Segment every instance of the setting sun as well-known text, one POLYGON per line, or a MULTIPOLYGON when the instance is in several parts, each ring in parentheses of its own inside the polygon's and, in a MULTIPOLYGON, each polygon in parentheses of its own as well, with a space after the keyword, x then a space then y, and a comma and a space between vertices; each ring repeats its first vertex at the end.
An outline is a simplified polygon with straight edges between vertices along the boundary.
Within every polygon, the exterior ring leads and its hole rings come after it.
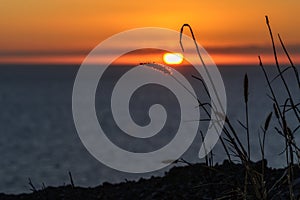
POLYGON ((163 56, 163 61, 167 64, 181 64, 183 60, 183 55, 179 53, 165 53, 163 56))

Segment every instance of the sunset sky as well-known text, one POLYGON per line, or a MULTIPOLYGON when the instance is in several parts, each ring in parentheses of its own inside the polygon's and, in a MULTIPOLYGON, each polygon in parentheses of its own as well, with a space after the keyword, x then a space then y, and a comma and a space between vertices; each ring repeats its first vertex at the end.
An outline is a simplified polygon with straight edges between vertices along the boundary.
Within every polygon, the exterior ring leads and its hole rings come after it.
MULTIPOLYGON (((154 0, 150 1, 132 0, 114 1, 92 0, 87 1, 77 0, 47 0, 43 1, 33 0, 22 1, 18 0, 2 0, 0 8, 1 15, 0 20, 1 31, 0 44, 0 63, 43 63, 60 64, 64 63, 75 64, 81 63, 85 56, 99 43, 114 34, 133 28, 148 27, 160 27, 179 30, 182 24, 187 23, 192 26, 199 43, 208 51, 217 64, 257 64, 257 55, 261 55, 265 62, 271 62, 270 41, 264 16, 268 14, 274 34, 280 33, 295 62, 300 64, 300 19, 299 15, 300 1, 296 0, 281 1, 277 0, 271 1, 240 1, 236 0, 220 1, 213 0, 209 1, 194 0, 176 1, 168 1, 154 0)), ((282 63, 287 61, 283 58, 282 63)))

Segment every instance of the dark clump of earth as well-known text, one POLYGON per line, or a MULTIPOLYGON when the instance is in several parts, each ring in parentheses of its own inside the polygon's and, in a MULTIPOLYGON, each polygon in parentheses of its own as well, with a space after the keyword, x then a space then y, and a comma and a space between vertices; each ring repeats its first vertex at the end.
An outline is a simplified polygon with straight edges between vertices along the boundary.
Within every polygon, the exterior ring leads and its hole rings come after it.
MULTIPOLYGON (((192 164, 185 166, 175 166, 162 177, 152 177, 148 179, 141 179, 137 181, 127 181, 117 184, 103 183, 102 185, 92 188, 77 187, 76 185, 70 185, 58 187, 49 187, 39 190, 35 190, 29 194, 8 195, 4 194, 0 194, 0 200, 79 200, 111 200, 116 199, 125 200, 144 199, 142 200, 159 199, 159 200, 168 199, 234 199, 258 199, 249 180, 247 187, 247 194, 245 197, 245 176, 246 172, 244 166, 240 164, 231 163, 225 160, 223 164, 210 167, 204 164, 192 164)), ((287 179, 288 169, 275 169, 266 166, 266 162, 259 161, 252 166, 260 175, 264 165, 264 181, 267 193, 267 199, 290 199, 289 194, 289 187, 287 179)), ((299 167, 294 166, 293 173, 293 179, 290 185, 292 185, 294 194, 296 199, 300 198, 300 172, 299 167)))

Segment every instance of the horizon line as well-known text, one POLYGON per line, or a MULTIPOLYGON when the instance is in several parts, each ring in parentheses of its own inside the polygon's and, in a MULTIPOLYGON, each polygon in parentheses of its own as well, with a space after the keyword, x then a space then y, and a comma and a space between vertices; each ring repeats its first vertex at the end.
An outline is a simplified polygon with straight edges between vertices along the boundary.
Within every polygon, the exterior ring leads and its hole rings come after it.
MULTIPOLYGON (((85 59, 87 55, 71 55, 49 56, 50 55, 44 56, 28 56, 0 57, 0 65, 26 65, 30 64, 35 65, 78 65, 82 64, 85 59)), ((258 65, 259 63, 258 58, 259 54, 232 54, 228 55, 224 54, 210 54, 210 56, 216 65, 258 65)), ((126 59, 120 59, 116 65, 137 65, 140 63, 149 62, 153 62, 162 63, 164 62, 157 58, 149 58, 145 56, 143 59, 143 57, 126 59)), ((262 58, 263 64, 269 65, 271 64, 275 64, 274 54, 270 53, 268 54, 260 54, 261 58, 262 58)), ((286 65, 290 64, 288 59, 287 59, 285 54, 278 52, 277 56, 280 64, 282 65, 286 65)), ((300 65, 300 53, 291 55, 292 60, 295 65, 300 65)), ((96 60, 90 64, 102 64, 101 58, 96 60)))

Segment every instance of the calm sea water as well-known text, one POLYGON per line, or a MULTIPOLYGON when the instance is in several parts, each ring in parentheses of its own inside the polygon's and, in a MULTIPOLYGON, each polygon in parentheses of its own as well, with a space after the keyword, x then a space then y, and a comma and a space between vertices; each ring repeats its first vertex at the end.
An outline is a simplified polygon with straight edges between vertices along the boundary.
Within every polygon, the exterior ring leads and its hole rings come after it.
MULTIPOLYGON (((29 177, 37 188, 41 187, 43 182, 46 186, 54 186, 69 184, 68 171, 71 171, 76 185, 85 186, 94 186, 106 181, 111 182, 119 182, 125 179, 134 179, 156 175, 162 175, 168 168, 156 172, 143 174, 128 174, 111 169, 102 164, 92 157, 82 144, 77 134, 72 117, 72 90, 78 66, 0 66, 0 73, 0 169, 0 192, 13 193, 30 192, 28 182, 29 177)), ((244 73, 249 75, 249 99, 251 139, 253 160, 258 160, 260 156, 258 141, 258 134, 261 126, 272 108, 271 100, 267 97, 268 89, 260 68, 255 66, 241 67, 225 66, 219 68, 225 84, 228 104, 228 114, 242 138, 245 138, 245 131, 238 125, 237 120, 244 121, 243 84, 244 73)), ((129 141, 124 134, 119 135, 119 130, 111 120, 111 113, 109 109, 109 97, 112 88, 119 75, 129 69, 125 67, 116 67, 107 72, 102 82, 105 88, 97 95, 96 102, 97 111, 104 117, 103 122, 109 138, 123 148, 133 151, 149 151, 162 146, 172 138, 172 134, 161 134, 161 139, 153 141, 129 141)), ((136 95, 137 102, 141 103, 159 101, 175 116, 178 111, 176 101, 169 100, 173 96, 162 88, 155 86, 151 88, 147 88, 147 92, 136 95)), ((266 154, 270 165, 274 167, 284 167, 284 157, 278 155, 283 149, 284 140, 272 129, 267 137, 266 154)), ((200 136, 197 136, 192 146, 184 155, 185 159, 191 162, 202 162, 197 157, 199 149, 200 136)), ((186 68, 181 71, 197 89, 197 93, 207 99, 199 81, 189 77, 196 72, 186 68)), ((299 90, 296 86, 292 73, 286 72, 290 88, 296 99, 300 103, 300 95, 299 90)), ((132 107, 136 120, 147 121, 147 111, 142 110, 138 103, 132 107)), ((226 157, 219 143, 213 151, 215 155, 215 162, 221 162, 226 157)), ((275 81, 274 86, 279 97, 283 97, 285 93, 279 81, 275 81)), ((177 127, 176 118, 165 131, 170 132, 177 127)), ((268 67, 268 72, 274 77, 275 68, 268 67)), ((297 125, 296 121, 291 121, 293 126, 297 125)), ((203 128, 208 124, 202 123, 203 128)))

